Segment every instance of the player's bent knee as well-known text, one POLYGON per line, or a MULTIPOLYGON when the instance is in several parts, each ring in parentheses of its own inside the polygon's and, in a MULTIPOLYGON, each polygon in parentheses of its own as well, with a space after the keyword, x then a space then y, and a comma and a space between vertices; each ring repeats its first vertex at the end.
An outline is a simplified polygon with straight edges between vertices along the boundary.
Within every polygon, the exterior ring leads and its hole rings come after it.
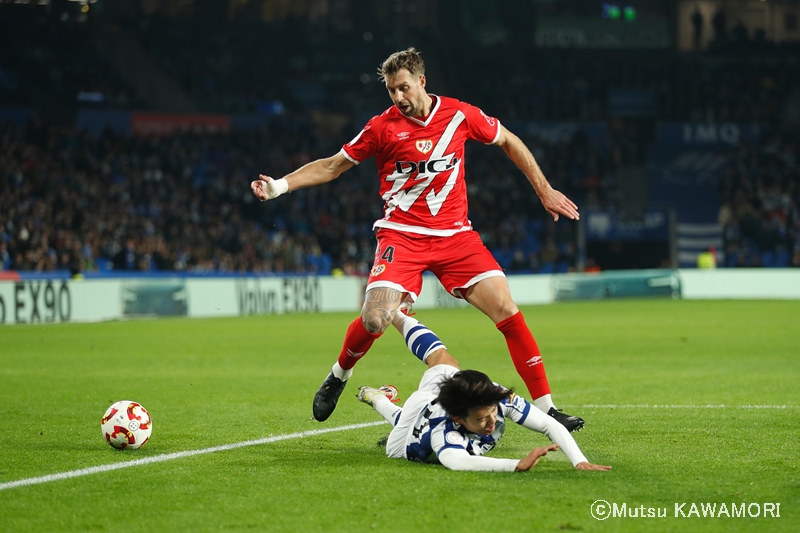
POLYGON ((491 306, 486 309, 480 309, 496 324, 503 321, 513 316, 519 312, 519 309, 512 300, 510 303, 498 302, 497 305, 491 306))
POLYGON ((502 321, 503 320, 509 318, 519 312, 519 309, 513 301, 510 300, 502 303, 498 311, 498 314, 502 321))
POLYGON ((383 333, 390 323, 387 319, 376 313, 370 313, 368 314, 362 315, 362 321, 366 330, 373 335, 383 333))
POLYGON ((509 294, 505 297, 497 297, 494 302, 492 302, 491 306, 494 316, 500 321, 509 318, 519 312, 519 309, 509 294))

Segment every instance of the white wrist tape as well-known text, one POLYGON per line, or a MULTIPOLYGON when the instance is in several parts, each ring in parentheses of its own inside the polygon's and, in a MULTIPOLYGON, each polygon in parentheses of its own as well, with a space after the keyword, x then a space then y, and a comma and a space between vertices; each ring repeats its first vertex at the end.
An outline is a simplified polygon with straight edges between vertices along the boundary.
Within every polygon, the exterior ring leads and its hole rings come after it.
POLYGON ((287 192, 288 192, 289 186, 288 181, 284 178, 276 180, 272 180, 268 182, 264 182, 265 186, 264 189, 266 190, 269 199, 273 199, 287 192))

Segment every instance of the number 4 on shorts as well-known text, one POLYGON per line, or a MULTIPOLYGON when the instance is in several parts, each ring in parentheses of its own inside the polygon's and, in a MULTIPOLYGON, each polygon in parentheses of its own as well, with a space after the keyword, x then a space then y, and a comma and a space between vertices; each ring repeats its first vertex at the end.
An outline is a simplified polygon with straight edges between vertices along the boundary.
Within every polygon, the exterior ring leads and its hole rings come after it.
POLYGON ((387 247, 384 251, 380 257, 389 263, 392 263, 394 258, 394 251, 395 251, 393 246, 387 246, 387 247))

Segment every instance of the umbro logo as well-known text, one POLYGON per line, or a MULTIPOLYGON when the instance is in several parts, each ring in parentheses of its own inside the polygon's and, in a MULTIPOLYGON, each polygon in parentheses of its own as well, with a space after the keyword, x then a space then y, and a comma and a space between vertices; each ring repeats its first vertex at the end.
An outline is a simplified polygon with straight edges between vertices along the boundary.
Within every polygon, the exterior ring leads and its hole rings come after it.
POLYGON ((407 139, 409 137, 410 133, 408 132, 401 132, 397 134, 397 137, 403 140, 407 139))
POLYGON ((540 356, 534 356, 526 362, 527 366, 531 367, 542 363, 542 357, 540 356))
POLYGON ((365 353, 366 352, 355 352, 348 348, 347 351, 349 357, 358 358, 362 357, 365 353))

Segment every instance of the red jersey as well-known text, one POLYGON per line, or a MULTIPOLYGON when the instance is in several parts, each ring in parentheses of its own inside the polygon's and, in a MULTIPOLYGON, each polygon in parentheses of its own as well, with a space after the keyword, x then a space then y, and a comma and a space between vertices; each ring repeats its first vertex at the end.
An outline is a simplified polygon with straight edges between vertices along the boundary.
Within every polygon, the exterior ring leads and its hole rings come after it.
POLYGON ((374 227, 428 235, 447 236, 470 229, 464 163, 464 146, 468 138, 491 144, 497 141, 501 130, 499 121, 473 106, 452 98, 432 96, 435 101, 430 114, 423 120, 403 115, 395 105, 378 116, 373 117, 356 137, 342 148, 343 155, 356 164, 375 156, 381 182, 380 193, 384 203, 384 217, 374 223, 374 227))

